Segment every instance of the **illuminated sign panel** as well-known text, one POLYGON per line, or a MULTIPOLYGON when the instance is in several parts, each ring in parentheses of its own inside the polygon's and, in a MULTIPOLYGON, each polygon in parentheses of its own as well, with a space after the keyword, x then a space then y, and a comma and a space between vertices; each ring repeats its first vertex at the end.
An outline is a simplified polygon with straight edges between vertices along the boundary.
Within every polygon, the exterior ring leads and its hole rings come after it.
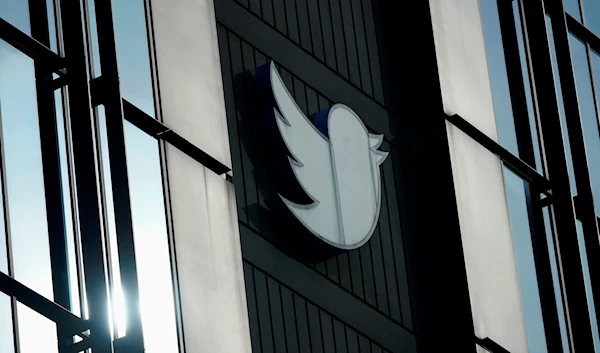
POLYGON ((317 114, 312 122, 302 112, 286 87, 273 62, 256 68, 256 82, 261 100, 261 123, 266 141, 267 154, 272 158, 281 207, 296 218, 306 230, 326 244, 342 250, 355 249, 366 243, 374 231, 379 215, 381 196, 380 166, 389 154, 378 150, 383 140, 383 135, 370 134, 356 112, 345 105, 337 104, 317 114))

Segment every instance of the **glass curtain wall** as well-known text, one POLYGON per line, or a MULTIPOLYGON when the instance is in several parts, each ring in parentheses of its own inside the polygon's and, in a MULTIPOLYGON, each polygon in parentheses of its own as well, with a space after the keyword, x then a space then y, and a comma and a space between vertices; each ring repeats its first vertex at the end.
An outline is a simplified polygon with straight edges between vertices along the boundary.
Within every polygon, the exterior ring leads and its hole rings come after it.
POLYGON ((0 217, 0 270, 8 282, 0 282, 3 291, 22 285, 12 297, 0 292, 0 353, 68 352, 77 341, 82 349, 93 345, 94 351, 103 352, 123 348, 139 352, 179 352, 175 281, 167 219, 165 189, 163 185, 162 152, 163 144, 142 121, 160 119, 154 86, 156 75, 151 46, 152 22, 145 0, 111 2, 84 0, 80 9, 78 3, 56 0, 10 0, 0 2, 0 217), (34 301, 21 303, 26 290, 33 290, 34 301))
POLYGON ((521 180, 508 165, 504 174, 530 352, 570 352, 576 347, 585 347, 599 351, 600 345, 594 289, 598 288, 592 261, 599 256, 596 217, 585 218, 585 214, 595 213, 600 203, 600 159, 599 100, 596 76, 600 71, 600 7, 595 0, 564 0, 562 4, 546 0, 524 1, 479 0, 485 39, 488 65, 500 145, 549 180, 553 189, 546 193, 531 181, 521 180), (573 196, 570 203, 553 196, 554 192, 573 196), (576 220, 557 223, 557 219, 567 217, 571 209, 576 220), (532 18, 538 15, 546 11, 545 22, 537 22, 532 18), (563 240, 566 234, 573 234, 576 241, 568 244, 563 240), (566 179, 553 178, 557 170, 565 172, 566 179), (566 300, 565 293, 572 298, 580 292, 578 303, 566 300), (580 195, 587 185, 593 195, 580 195), (543 84, 540 75, 544 75, 552 85, 543 84), (576 325, 582 322, 585 330, 575 330, 576 325), (583 285, 581 291, 568 286, 583 285), (554 140, 552 147, 549 138, 554 140))

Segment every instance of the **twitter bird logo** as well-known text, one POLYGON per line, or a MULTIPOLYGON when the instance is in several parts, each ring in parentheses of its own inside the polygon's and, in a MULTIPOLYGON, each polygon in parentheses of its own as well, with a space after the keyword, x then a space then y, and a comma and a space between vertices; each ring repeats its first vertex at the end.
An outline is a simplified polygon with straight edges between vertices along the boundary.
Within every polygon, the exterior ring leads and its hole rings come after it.
POLYGON ((276 167, 288 170, 279 174, 284 181, 277 181, 280 200, 288 211, 311 233, 324 242, 339 249, 348 250, 358 248, 367 242, 373 233, 378 220, 381 200, 381 187, 380 166, 389 154, 378 150, 383 140, 383 135, 371 134, 356 113, 346 105, 336 104, 330 108, 317 114, 312 123, 303 113, 286 87, 275 65, 271 62, 256 68, 256 82, 260 95, 262 125, 268 139, 270 153, 276 156, 276 167), (295 188, 301 192, 289 191, 295 188))

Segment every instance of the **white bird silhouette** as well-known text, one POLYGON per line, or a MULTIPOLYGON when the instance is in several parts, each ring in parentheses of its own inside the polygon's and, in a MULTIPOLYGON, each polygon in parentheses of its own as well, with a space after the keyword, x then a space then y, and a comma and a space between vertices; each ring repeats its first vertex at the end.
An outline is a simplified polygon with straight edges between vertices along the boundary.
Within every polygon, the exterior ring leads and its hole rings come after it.
POLYGON ((377 150, 383 141, 383 135, 370 134, 361 120, 353 110, 342 104, 336 104, 327 111, 318 114, 314 124, 304 115, 287 89, 275 66, 271 61, 269 68, 269 76, 275 106, 273 111, 278 129, 285 144, 291 155, 288 159, 295 176, 304 191, 313 202, 309 204, 301 204, 295 203, 279 195, 289 210, 307 229, 327 243, 343 249, 351 249, 359 247, 368 241, 375 228, 379 215, 381 197, 380 172, 379 167, 387 157, 388 153, 377 150))

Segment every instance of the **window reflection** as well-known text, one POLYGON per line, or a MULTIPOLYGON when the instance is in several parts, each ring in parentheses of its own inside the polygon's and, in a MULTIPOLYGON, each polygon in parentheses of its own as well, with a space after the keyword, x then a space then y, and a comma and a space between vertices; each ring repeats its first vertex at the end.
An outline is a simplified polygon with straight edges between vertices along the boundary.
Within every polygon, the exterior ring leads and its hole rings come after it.
POLYGON ((553 33, 550 16, 546 15, 546 26, 551 55, 554 78, 556 92, 562 129, 563 131, 563 140, 567 162, 571 191, 573 195, 577 195, 577 190, 574 175, 574 170, 572 156, 569 139, 568 138, 568 132, 562 94, 562 89, 560 83, 560 76, 557 65, 557 61, 553 33))
POLYGON ((573 17, 579 21, 581 21, 581 14, 579 6, 579 0, 563 0, 563 3, 565 11, 573 17))
POLYGON ((178 346, 172 276, 162 180, 161 166, 157 141, 129 123, 125 127, 127 156, 131 195, 133 225, 140 294, 140 304, 145 347, 146 353, 178 353, 178 346))
POLYGON ((500 144, 515 155, 519 155, 518 151, 515 128, 513 120, 512 109, 506 64, 502 39, 498 9, 497 0, 480 0, 480 7, 483 29, 485 37, 485 45, 490 78, 490 84, 491 84, 496 122, 500 144))
POLYGON ((529 349, 530 352, 535 353, 547 352, 545 333, 540 301, 538 284, 534 259, 526 195, 525 185, 523 180, 508 169, 504 167, 504 172, 507 198, 517 266, 526 329, 529 349))
MULTIPOLYGON (((0 85, 0 99, 2 99, 2 123, 7 185, 7 194, 9 201, 7 212, 10 218, 10 229, 14 264, 14 278, 49 299, 53 298, 45 198, 40 145, 35 81, 33 61, 4 42, 0 40, 0 82, 11 83, 0 85)), ((56 351, 56 331, 54 326, 48 324, 44 318, 23 306, 18 306, 18 320, 22 353, 37 352, 41 350, 48 352, 56 351), (36 340, 31 339, 31 332, 36 332, 36 340)))
POLYGON ((29 6, 28 1, 22 0, 2 0, 0 3, 0 17, 20 30, 25 33, 31 35, 29 13, 29 6))
POLYGON ((14 344, 13 333, 11 304, 11 300, 8 296, 1 292, 0 293, 0 353, 14 353, 14 344))
POLYGON ((121 93, 124 98, 154 118, 154 105, 150 64, 150 60, 144 4, 144 0, 131 0, 127 1, 113 0, 112 4, 117 51, 117 58, 121 83, 121 93))
POLYGON ((592 181, 592 188, 595 198, 595 205, 596 209, 600 210, 600 138, 594 96, 586 46, 573 35, 569 34, 571 53, 572 58, 580 112, 590 174, 592 181))
POLYGON ((514 21, 516 38, 510 38, 511 43, 507 44, 503 42, 498 5, 498 0, 481 0, 480 7, 485 38, 485 43, 490 81, 492 92, 497 130, 500 144, 517 156, 519 155, 519 150, 515 125, 515 113, 520 107, 513 106, 511 95, 524 94, 526 105, 526 119, 528 120, 534 157, 537 170, 542 172, 541 154, 537 132, 537 125, 534 110, 523 34, 518 5, 516 1, 510 5, 514 21), (504 46, 517 44, 520 65, 517 69, 522 78, 524 84, 523 91, 511 92, 509 82, 504 46))
POLYGON ((583 232, 583 226, 580 220, 577 220, 578 241, 579 241, 580 250, 582 254, 582 265, 584 276, 585 287, 586 287, 588 305, 590 313, 591 325, 593 336, 594 343, 596 352, 600 352, 600 338, 598 328, 598 324, 596 318, 595 309, 595 305, 592 294, 591 281, 589 273, 589 266, 586 254, 587 254, 583 232))
POLYGON ((550 262, 551 273, 553 281, 554 294, 559 322, 559 327, 561 335, 561 339, 563 346, 563 352, 568 353, 570 349, 569 348, 566 320, 566 316, 562 296, 558 266, 552 227, 550 215, 547 207, 542 210, 544 221, 544 226, 550 262))
POLYGON ((585 26, 593 32, 598 36, 600 36, 600 1, 596 0, 583 0, 583 11, 585 18, 585 26))

